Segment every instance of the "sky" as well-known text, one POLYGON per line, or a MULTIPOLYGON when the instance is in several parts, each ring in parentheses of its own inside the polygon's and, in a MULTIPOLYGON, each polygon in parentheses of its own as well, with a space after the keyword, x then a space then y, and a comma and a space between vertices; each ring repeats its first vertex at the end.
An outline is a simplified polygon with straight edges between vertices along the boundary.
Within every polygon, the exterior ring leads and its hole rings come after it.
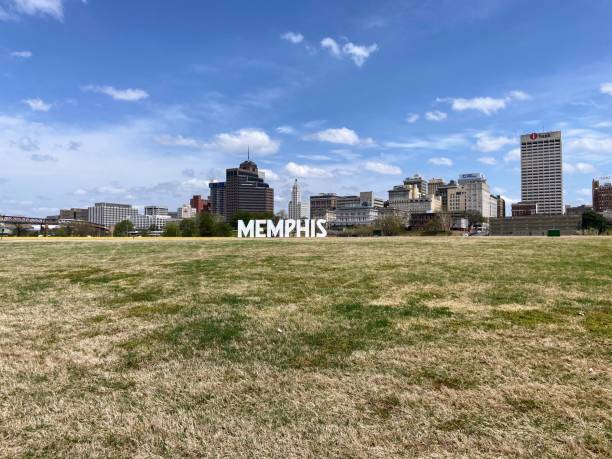
POLYGON ((503 0, 280 1, 128 0, 0 0, 0 214, 38 216, 55 215, 60 208, 86 207, 100 201, 178 207, 195 194, 207 195, 210 180, 224 180, 225 170, 246 159, 247 148, 275 191, 275 211, 286 209, 294 179, 300 180, 303 196, 324 192, 351 194, 370 190, 387 200, 387 191, 415 173, 431 178, 456 179, 460 173, 483 172, 493 193, 503 195, 509 203, 520 200, 520 134, 561 129, 563 137, 565 204, 590 203, 591 179, 612 174, 612 1, 606 0, 561 1, 503 0))

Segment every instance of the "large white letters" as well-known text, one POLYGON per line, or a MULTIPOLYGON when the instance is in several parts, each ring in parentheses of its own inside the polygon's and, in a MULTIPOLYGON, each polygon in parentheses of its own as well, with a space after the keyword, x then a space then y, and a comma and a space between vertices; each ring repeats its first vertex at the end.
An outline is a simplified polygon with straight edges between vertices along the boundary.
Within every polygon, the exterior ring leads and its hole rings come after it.
POLYGON ((327 236, 327 232, 325 227, 326 221, 321 219, 303 220, 286 219, 277 221, 276 223, 272 220, 253 220, 247 221, 239 220, 237 236, 240 238, 283 238, 292 237, 319 238, 327 236))

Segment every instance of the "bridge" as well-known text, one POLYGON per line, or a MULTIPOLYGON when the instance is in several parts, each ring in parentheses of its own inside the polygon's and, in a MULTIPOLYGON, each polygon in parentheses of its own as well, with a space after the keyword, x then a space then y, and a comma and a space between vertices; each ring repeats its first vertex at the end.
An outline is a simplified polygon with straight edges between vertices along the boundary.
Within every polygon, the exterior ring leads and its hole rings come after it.
POLYGON ((49 226, 78 226, 90 228, 98 230, 101 233, 107 233, 111 231, 108 227, 94 223, 80 220, 52 218, 41 218, 21 216, 12 216, 0 215, 0 223, 12 225, 40 225, 43 232, 46 235, 49 226))

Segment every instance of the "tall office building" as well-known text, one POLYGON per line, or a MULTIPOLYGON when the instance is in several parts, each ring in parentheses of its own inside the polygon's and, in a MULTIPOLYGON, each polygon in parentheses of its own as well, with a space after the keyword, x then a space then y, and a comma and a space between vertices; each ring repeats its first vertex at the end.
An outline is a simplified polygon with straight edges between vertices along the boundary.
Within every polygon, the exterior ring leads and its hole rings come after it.
POLYGON ((310 214, 310 207, 309 202, 303 202, 302 199, 300 187, 296 178, 294 184, 292 188, 292 197, 290 203, 289 201, 288 215, 290 219, 298 220, 303 219, 309 218, 310 214))
POLYGON ((521 136, 521 202, 537 204, 538 213, 552 215, 563 214, 562 152, 561 131, 534 133, 521 136))
POLYGON ((274 190, 264 181, 263 174, 259 172, 257 166, 253 161, 247 160, 240 164, 238 168, 231 168, 226 170, 226 182, 213 182, 209 183, 211 205, 213 212, 224 216, 226 221, 230 220, 235 213, 239 211, 254 212, 252 213, 274 212, 274 190))
POLYGON ((428 193, 428 184, 426 180, 421 176, 419 174, 415 174, 414 176, 406 178, 404 181, 404 185, 406 189, 412 189, 415 185, 418 190, 420 197, 426 197, 428 193))
POLYGON ((497 203, 495 206, 495 211, 492 213, 491 202, 491 196, 488 184, 484 175, 479 173, 460 174, 458 182, 459 186, 465 193, 465 208, 460 210, 472 211, 480 213, 485 218, 497 217, 497 203))
POLYGON ((137 209, 127 204, 105 203, 97 203, 92 207, 88 207, 88 221, 94 223, 108 227, 113 226, 122 221, 127 220, 138 215, 137 209))
POLYGON ((209 200, 211 212, 220 216, 225 216, 225 182, 218 182, 214 181, 209 183, 209 188, 210 192, 208 202, 209 200))
POLYGON ((145 206, 144 209, 144 215, 147 216, 168 216, 168 209, 167 207, 155 206, 145 206))
POLYGON ((444 179, 440 178, 433 178, 429 180, 428 184, 427 193, 429 196, 433 196, 438 195, 438 190, 446 185, 444 179))

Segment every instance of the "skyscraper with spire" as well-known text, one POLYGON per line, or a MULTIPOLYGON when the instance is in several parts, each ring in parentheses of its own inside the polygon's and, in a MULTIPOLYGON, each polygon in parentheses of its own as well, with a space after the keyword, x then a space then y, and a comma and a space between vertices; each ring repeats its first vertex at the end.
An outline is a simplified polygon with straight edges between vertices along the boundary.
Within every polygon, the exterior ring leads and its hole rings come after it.
POLYGON ((299 219, 309 218, 310 210, 309 203, 302 201, 301 190, 297 179, 296 178, 294 184, 292 188, 292 195, 291 200, 289 203, 289 210, 288 215, 290 219, 301 220, 299 219))
POLYGON ((250 148, 247 153, 248 159, 240 164, 238 168, 231 168, 226 170, 226 181, 213 183, 209 185, 211 192, 212 211, 224 217, 228 222, 237 211, 244 211, 254 213, 274 213, 274 191, 265 181, 265 175, 260 171, 255 163, 250 160, 250 148))

